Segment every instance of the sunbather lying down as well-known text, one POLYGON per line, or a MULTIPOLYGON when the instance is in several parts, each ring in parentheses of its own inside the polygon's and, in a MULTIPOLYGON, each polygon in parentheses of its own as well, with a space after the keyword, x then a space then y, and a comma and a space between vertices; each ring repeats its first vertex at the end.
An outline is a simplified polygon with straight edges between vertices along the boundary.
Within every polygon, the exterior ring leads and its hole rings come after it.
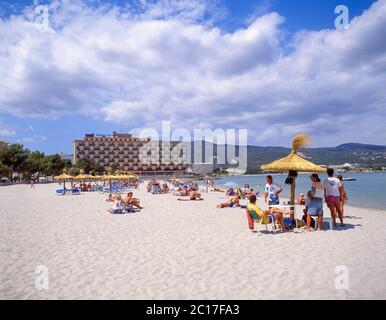
POLYGON ((234 196, 229 200, 216 206, 218 208, 229 208, 238 207, 240 206, 239 201, 239 200, 238 196, 234 196))
POLYGON ((204 200, 201 196, 201 193, 200 193, 196 191, 190 191, 188 195, 190 199, 178 198, 179 201, 189 201, 204 200))
POLYGON ((214 187, 212 191, 217 192, 226 192, 226 190, 219 188, 214 187))

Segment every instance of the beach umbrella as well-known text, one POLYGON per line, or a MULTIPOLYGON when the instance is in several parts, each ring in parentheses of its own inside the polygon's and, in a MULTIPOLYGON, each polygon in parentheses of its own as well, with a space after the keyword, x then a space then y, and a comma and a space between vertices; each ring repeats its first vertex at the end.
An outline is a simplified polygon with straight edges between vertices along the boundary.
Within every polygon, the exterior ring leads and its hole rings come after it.
POLYGON ((55 180, 59 180, 63 181, 63 193, 65 194, 66 191, 65 184, 66 179, 73 179, 73 177, 72 176, 67 174, 65 169, 62 174, 54 177, 55 180))
POLYGON ((67 174, 68 173, 63 172, 62 174, 54 177, 55 180, 62 180, 69 179, 73 179, 73 177, 72 176, 67 174))
POLYGON ((88 175, 80 174, 72 178, 75 180, 84 180, 90 177, 88 175))
POLYGON ((228 182, 226 183, 222 186, 228 189, 230 189, 231 188, 236 189, 240 187, 237 183, 233 182, 228 182))
POLYGON ((267 171, 273 171, 289 173, 292 177, 291 190, 291 205, 294 205, 295 201, 295 190, 296 184, 295 180, 298 172, 322 173, 326 172, 326 168, 317 165, 299 156, 297 152, 299 148, 303 147, 310 142, 310 137, 306 135, 302 134, 297 136, 293 139, 291 153, 287 156, 281 159, 275 161, 269 164, 262 165, 260 170, 267 171))
POLYGON ((94 175, 90 175, 89 178, 92 179, 98 180, 103 178, 103 176, 96 175, 92 176, 94 175))

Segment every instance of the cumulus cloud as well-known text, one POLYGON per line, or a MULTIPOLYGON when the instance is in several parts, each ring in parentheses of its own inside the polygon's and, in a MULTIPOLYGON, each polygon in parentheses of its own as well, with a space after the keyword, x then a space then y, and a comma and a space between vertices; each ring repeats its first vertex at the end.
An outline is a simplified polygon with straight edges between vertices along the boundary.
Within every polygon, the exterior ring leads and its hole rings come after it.
POLYGON ((4 122, 1 118, 0 121, 0 138, 1 140, 7 138, 12 137, 16 135, 16 131, 8 125, 4 123, 4 122))
POLYGON ((291 54, 283 49, 282 39, 285 31, 280 28, 285 18, 274 12, 267 13, 250 21, 245 28, 226 33, 216 26, 216 19, 224 14, 216 2, 198 1, 138 1, 130 6, 122 7, 78 1, 53 1, 50 6, 50 31, 37 28, 33 22, 34 12, 30 9, 21 14, 0 21, 0 77, 3 83, 0 89, 0 112, 26 117, 60 117, 78 113, 108 121, 127 124, 128 128, 158 127, 161 120, 170 120, 174 126, 187 128, 208 127, 214 128, 223 127, 248 128, 254 144, 285 144, 291 136, 300 132, 310 133, 317 144, 332 144, 350 141, 378 142, 386 141, 386 133, 383 127, 386 114, 386 92, 383 87, 386 80, 386 39, 382 33, 386 28, 386 1, 379 1, 361 16, 354 19, 348 30, 328 30, 302 32, 294 35, 291 54))

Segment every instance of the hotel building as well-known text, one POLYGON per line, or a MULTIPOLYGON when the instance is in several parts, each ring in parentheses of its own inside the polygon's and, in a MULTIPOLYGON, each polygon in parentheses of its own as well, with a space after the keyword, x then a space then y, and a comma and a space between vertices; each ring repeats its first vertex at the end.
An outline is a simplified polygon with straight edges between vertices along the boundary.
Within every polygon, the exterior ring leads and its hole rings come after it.
POLYGON ((82 159, 88 159, 102 166, 106 169, 115 166, 120 170, 134 172, 143 174, 152 173, 173 173, 184 172, 187 167, 186 157, 187 151, 187 145, 176 141, 174 142, 151 141, 151 138, 143 139, 134 137, 130 134, 122 134, 114 131, 112 135, 96 134, 86 134, 83 140, 74 140, 74 148, 73 163, 75 164, 82 159))
POLYGON ((4 141, 0 140, 0 149, 3 148, 7 147, 8 143, 4 141))

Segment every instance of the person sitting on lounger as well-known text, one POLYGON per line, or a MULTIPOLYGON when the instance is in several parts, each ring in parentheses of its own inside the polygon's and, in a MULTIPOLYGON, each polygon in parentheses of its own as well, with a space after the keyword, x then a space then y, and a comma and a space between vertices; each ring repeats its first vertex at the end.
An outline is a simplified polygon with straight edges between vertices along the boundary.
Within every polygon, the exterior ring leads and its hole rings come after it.
POLYGON ((251 231, 254 231, 254 220, 258 220, 259 222, 262 218, 263 219, 262 223, 267 224, 273 221, 278 221, 281 227, 283 232, 287 232, 287 229, 286 229, 282 211, 276 208, 271 208, 265 211, 259 208, 256 204, 256 199, 257 199, 255 195, 250 196, 250 202, 248 205, 249 212, 250 216, 248 218, 247 216, 248 220, 249 227, 251 231))
POLYGON ((237 195, 235 196, 234 196, 229 200, 225 202, 218 205, 217 204, 217 208, 229 208, 238 207, 239 205, 239 199, 237 195))
POLYGON ((144 207, 141 207, 139 199, 133 197, 133 193, 131 192, 129 192, 123 202, 127 206, 131 205, 137 208, 141 209, 144 207))

